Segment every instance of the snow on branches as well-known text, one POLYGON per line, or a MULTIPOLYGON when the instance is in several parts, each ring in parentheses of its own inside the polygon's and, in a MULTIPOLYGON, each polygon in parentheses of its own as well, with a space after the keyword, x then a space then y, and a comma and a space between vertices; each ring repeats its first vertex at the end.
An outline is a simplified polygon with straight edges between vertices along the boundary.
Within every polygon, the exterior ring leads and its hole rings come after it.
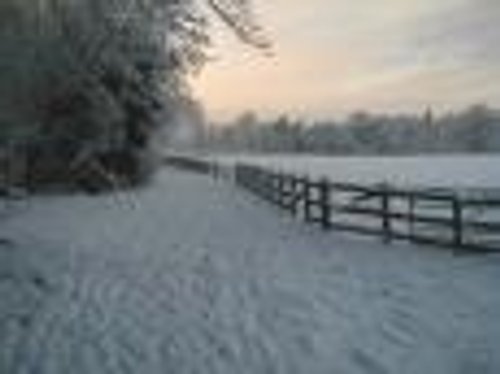
MULTIPOLYGON (((210 13, 215 14, 244 42, 259 48, 269 47, 255 23, 249 0, 2 0, 0 16, 0 54, 7 57, 1 61, 0 78, 0 107, 2 111, 1 121, 30 141, 37 138, 36 147, 49 138, 50 154, 59 155, 63 148, 66 161, 79 157, 82 151, 89 155, 118 150, 119 154, 129 154, 124 160, 134 159, 140 165, 157 128, 169 122, 179 100, 188 95, 186 76, 201 69, 207 61, 206 51, 210 44, 210 13)), ((0 136, 11 136, 12 131, 1 131, 0 136)))

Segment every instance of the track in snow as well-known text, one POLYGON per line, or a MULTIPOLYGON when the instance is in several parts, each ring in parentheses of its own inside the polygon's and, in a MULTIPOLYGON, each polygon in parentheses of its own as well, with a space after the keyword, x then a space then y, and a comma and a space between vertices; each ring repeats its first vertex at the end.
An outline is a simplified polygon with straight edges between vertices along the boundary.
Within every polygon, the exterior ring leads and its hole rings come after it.
POLYGON ((198 176, 167 169, 154 186, 134 193, 96 197, 41 197, 31 200, 28 209, 0 224, 0 237, 8 237, 13 243, 0 243, 0 373, 52 374, 65 373, 311 373, 497 373, 500 369, 500 326, 498 319, 500 296, 496 289, 500 276, 500 257, 457 257, 448 252, 397 245, 391 247, 334 233, 325 234, 297 223, 227 185, 198 176))

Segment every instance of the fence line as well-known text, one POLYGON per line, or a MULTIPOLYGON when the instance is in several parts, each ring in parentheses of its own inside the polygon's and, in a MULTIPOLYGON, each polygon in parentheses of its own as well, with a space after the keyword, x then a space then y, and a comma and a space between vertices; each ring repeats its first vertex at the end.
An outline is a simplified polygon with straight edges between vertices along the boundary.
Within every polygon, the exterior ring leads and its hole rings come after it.
MULTIPOLYGON (((450 248, 485 252, 500 251, 500 197, 472 197, 462 196, 456 191, 449 189, 404 189, 384 183, 372 185, 365 185, 357 183, 333 182, 325 178, 319 179, 276 171, 258 166, 237 163, 233 168, 231 179, 238 186, 245 189, 307 223, 316 224, 326 230, 336 229, 379 237, 386 243, 396 240, 405 240, 412 243, 442 246, 450 248), (487 217, 480 219, 470 216, 478 212, 487 217)), ((227 177, 227 168, 214 161, 183 155, 171 155, 164 157, 165 164, 184 169, 217 177, 227 177)))
POLYGON ((465 249, 481 251, 500 251, 500 220, 487 219, 470 219, 465 213, 481 211, 491 213, 496 209, 497 219, 500 215, 500 198, 466 198, 451 190, 423 190, 398 188, 387 184, 369 185, 332 182, 326 179, 315 180, 309 177, 277 172, 256 166, 237 164, 235 168, 235 180, 237 184, 295 216, 301 217, 304 221, 317 224, 326 230, 337 229, 378 236, 386 242, 394 240, 406 240, 413 243, 431 244, 459 249, 465 249), (358 218, 353 223, 352 217, 358 218))
POLYGON ((217 166, 218 166, 215 162, 211 162, 200 158, 182 155, 176 155, 170 154, 163 157, 163 163, 166 165, 181 169, 188 170, 196 173, 205 174, 212 174, 216 173, 217 166))

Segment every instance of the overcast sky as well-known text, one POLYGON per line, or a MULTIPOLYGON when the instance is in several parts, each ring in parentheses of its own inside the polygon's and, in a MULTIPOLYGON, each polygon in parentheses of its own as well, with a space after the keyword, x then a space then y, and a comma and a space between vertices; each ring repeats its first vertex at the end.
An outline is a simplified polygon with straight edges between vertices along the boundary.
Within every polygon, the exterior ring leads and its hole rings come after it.
POLYGON ((239 44, 231 35, 217 31, 218 42, 212 53, 217 57, 194 82, 196 96, 203 101, 210 116, 217 119, 227 119, 249 108, 270 115, 286 112, 311 118, 320 118, 343 115, 357 109, 397 112, 420 111, 429 106, 438 110, 447 110, 478 102, 500 106, 500 0, 255 0, 257 11, 274 44, 275 57, 270 58, 239 44))

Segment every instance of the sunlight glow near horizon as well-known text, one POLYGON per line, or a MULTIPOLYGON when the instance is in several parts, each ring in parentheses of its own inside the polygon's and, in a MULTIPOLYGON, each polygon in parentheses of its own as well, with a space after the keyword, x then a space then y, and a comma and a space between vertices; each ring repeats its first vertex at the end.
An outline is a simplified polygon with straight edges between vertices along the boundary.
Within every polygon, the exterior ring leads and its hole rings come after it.
POLYGON ((378 112, 420 111, 427 107, 442 111, 480 102, 492 105, 500 105, 500 49, 497 45, 500 38, 500 0, 386 0, 255 0, 258 16, 274 43, 274 57, 266 57, 261 53, 241 44, 231 35, 215 27, 217 42, 212 51, 216 58, 193 82, 195 96, 203 102, 209 117, 218 120, 229 119, 246 110, 254 110, 266 116, 288 113, 309 118, 321 118, 341 115, 360 109, 378 112))

